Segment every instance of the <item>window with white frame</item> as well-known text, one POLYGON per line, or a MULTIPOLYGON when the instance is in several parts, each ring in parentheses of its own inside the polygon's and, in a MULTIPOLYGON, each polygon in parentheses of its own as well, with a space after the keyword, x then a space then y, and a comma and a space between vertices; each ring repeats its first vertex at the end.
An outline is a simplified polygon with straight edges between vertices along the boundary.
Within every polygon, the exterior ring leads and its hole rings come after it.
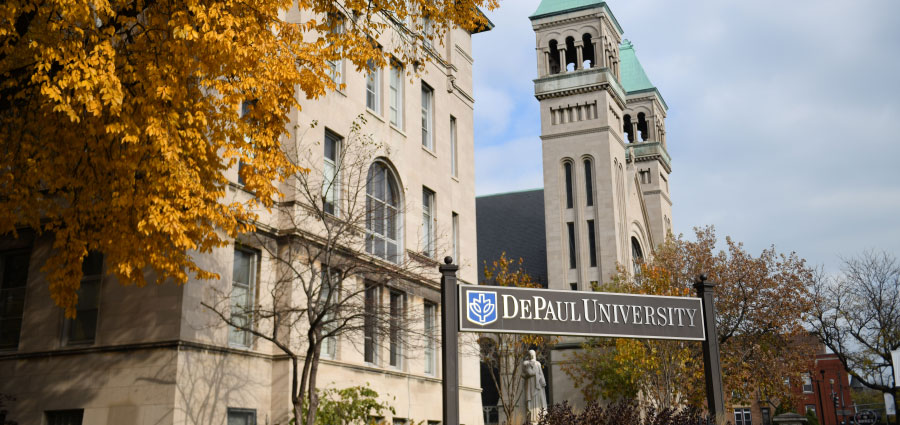
POLYGON ((370 60, 367 63, 366 92, 366 107, 379 115, 381 114, 381 69, 377 67, 374 61, 370 60))
POLYGON ((423 187, 423 204, 422 209, 423 213, 422 224, 422 244, 423 254, 430 258, 435 257, 435 193, 427 188, 423 187))
POLYGON ((378 312, 380 304, 379 300, 380 288, 377 284, 370 282, 366 282, 364 293, 364 361, 370 364, 377 364, 378 360, 377 347, 378 349, 377 328, 378 312))
POLYGON ((455 117, 451 116, 450 119, 450 156, 451 176, 458 177, 458 158, 457 135, 457 121, 455 117))
POLYGON ((434 100, 434 90, 429 86, 423 82, 422 85, 421 108, 422 114, 422 143, 424 147, 430 150, 434 150, 433 108, 434 100))
POLYGON ((227 425, 256 425, 256 411, 253 409, 245 409, 227 408, 227 425))
POLYGON ((337 302, 336 297, 340 297, 340 276, 338 271, 327 267, 322 267, 320 275, 321 282, 319 293, 319 307, 324 314, 322 316, 324 322, 322 331, 323 337, 320 349, 320 356, 332 359, 336 358, 337 340, 335 336, 324 336, 336 329, 335 316, 336 307, 337 302))
POLYGON ((323 181, 322 195, 324 204, 323 208, 326 213, 337 216, 339 213, 338 209, 340 193, 340 185, 338 157, 339 159, 342 138, 327 130, 325 131, 324 150, 323 181))
POLYGON ((231 297, 231 321, 235 324, 230 328, 229 343, 234 346, 243 347, 250 347, 252 339, 249 329, 252 325, 258 262, 258 252, 235 247, 234 256, 231 297))
POLYGON ((809 373, 805 373, 801 375, 802 381, 802 389, 803 393, 807 393, 808 394, 813 393, 813 386, 811 377, 809 373))
POLYGON ((18 348, 24 311, 24 304, 30 257, 30 249, 0 252, 0 349, 14 349, 18 348))
POLYGON ((392 62, 390 72, 390 123, 399 129, 403 129, 403 98, 404 76, 403 68, 397 62, 392 62))
POLYGON ((402 358, 403 354, 402 349, 402 330, 405 317, 405 297, 403 293, 398 291, 390 291, 390 309, 389 338, 390 366, 397 368, 402 368, 402 358))
POLYGON ((750 408, 734 408, 735 421, 735 425, 752 425, 752 417, 750 408))
MULTIPOLYGON (((333 57, 327 61, 328 69, 328 74, 336 86, 336 89, 340 89, 340 85, 343 81, 343 61, 341 52, 338 50, 333 52, 333 57)), ((332 35, 338 35, 343 34, 343 21, 340 17, 330 16, 329 19, 329 26, 332 35)), ((333 48, 333 43, 328 46, 333 48)))
POLYGON ((398 263, 402 257, 399 243, 402 223, 399 210, 400 200, 400 193, 398 184, 393 174, 383 162, 375 162, 370 167, 367 178, 367 185, 366 224, 367 228, 366 249, 368 253, 392 262, 398 263))
POLYGON ((103 255, 98 252, 91 252, 83 259, 82 266, 83 274, 79 289, 75 292, 78 296, 78 304, 76 308, 76 317, 72 319, 66 319, 64 323, 63 345, 90 344, 94 342, 97 328, 99 300, 103 266, 103 255))
MULTIPOLYGON (((246 100, 241 103, 240 112, 240 119, 250 119, 246 117, 248 117, 252 109, 258 101, 255 100, 246 100)), ((246 167, 246 165, 242 158, 239 160, 238 175, 238 183, 242 185, 245 184, 245 180, 243 177, 243 171, 246 167)), ((249 135, 244 137, 244 141, 248 144, 252 143, 252 139, 249 135)))
POLYGON ((424 323, 425 345, 425 373, 431 375, 435 375, 437 370, 436 365, 436 340, 437 336, 436 327, 437 318, 436 313, 436 304, 428 302, 424 304, 424 323))

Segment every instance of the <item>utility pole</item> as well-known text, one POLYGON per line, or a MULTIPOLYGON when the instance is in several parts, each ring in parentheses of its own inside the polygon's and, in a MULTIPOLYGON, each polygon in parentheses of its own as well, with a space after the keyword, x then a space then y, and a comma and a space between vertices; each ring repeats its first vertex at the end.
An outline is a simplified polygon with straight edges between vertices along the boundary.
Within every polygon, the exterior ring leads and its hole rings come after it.
POLYGON ((443 424, 459 424, 459 388, 458 365, 458 324, 456 320, 458 308, 458 299, 457 276, 458 266, 453 264, 453 257, 447 256, 444 260, 445 264, 439 267, 441 274, 441 322, 442 344, 442 375, 443 393, 442 400, 443 410, 442 414, 443 424))

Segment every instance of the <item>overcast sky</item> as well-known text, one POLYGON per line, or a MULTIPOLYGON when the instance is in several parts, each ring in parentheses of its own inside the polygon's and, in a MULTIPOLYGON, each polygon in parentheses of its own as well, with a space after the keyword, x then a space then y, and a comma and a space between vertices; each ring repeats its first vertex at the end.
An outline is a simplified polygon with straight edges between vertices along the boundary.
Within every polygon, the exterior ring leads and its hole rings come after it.
MULTIPOLYGON (((837 269, 840 256, 853 255, 868 248, 883 249, 900 256, 900 81, 900 0, 767 0, 743 1, 707 0, 608 0, 609 5, 651 79, 668 103, 667 145, 673 159, 671 183, 675 232, 689 234, 694 226, 715 225, 721 238, 729 234, 755 254, 773 243, 779 251, 794 251, 814 264, 837 269)), ((539 111, 531 80, 536 77, 534 34, 527 16, 535 11, 540 0, 501 0, 501 8, 487 14, 497 27, 474 37, 476 191, 482 195, 542 187, 539 111)))

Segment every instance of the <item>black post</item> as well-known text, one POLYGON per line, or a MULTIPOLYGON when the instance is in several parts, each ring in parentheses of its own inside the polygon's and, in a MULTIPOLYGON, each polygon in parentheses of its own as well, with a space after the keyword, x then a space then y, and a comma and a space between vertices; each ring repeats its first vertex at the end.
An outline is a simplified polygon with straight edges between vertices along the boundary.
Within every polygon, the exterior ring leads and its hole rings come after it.
POLYGON ((702 299, 703 317, 706 337, 702 344, 704 361, 704 367, 708 407, 710 414, 717 423, 723 423, 726 416, 721 369, 719 346, 716 327, 715 293, 714 289, 715 285, 706 281, 706 275, 700 274, 694 284, 698 297, 702 299))
POLYGON ((442 342, 442 362, 443 408, 442 423, 446 425, 459 424, 459 394, 458 361, 458 299, 457 276, 458 266, 453 264, 453 257, 447 256, 444 260, 445 264, 439 267, 441 274, 441 320, 442 342))
POLYGON ((821 410, 821 413, 817 416, 821 417, 822 422, 820 424, 825 425, 825 415, 824 402, 822 397, 821 384, 824 380, 824 370, 821 371, 822 376, 822 380, 815 380, 816 384, 816 392, 818 393, 818 397, 821 410))

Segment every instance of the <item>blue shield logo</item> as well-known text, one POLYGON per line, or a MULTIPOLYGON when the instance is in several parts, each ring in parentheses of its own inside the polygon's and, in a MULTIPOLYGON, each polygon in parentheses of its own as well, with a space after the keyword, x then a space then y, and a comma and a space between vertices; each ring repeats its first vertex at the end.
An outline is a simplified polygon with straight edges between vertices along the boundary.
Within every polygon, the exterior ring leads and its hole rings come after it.
POLYGON ((497 318, 497 296, 495 292, 481 291, 467 291, 467 317, 470 322, 483 326, 494 322, 497 318))

